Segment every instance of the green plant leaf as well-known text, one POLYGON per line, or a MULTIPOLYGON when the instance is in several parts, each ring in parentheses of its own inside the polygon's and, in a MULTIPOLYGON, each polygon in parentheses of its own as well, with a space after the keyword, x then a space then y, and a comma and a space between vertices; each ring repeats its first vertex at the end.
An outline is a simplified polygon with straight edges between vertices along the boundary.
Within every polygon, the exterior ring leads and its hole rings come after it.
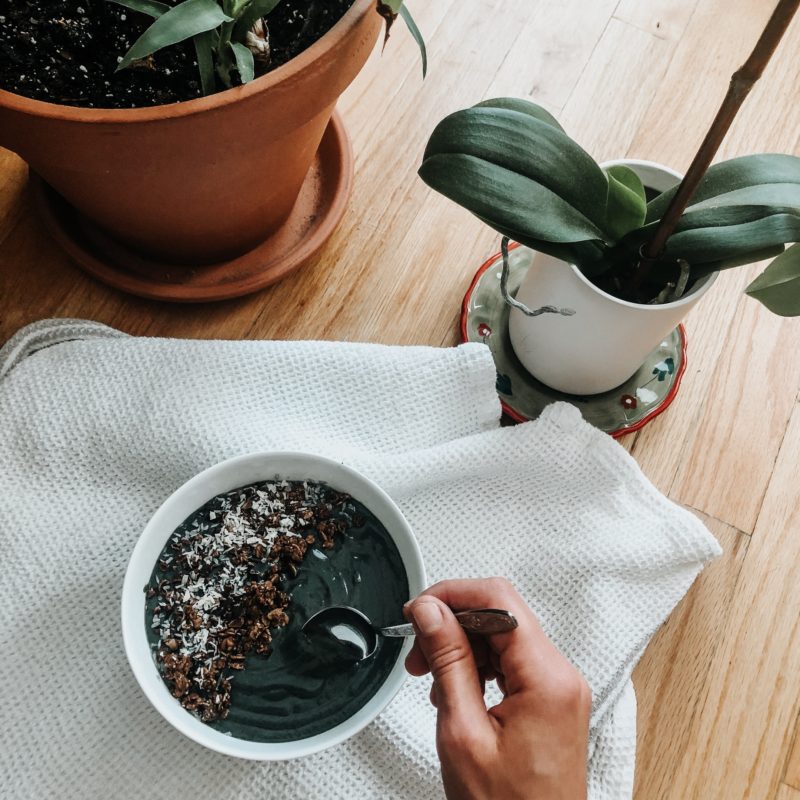
POLYGON ((758 300, 772 312, 782 316, 800 316, 800 244, 794 244, 772 262, 745 290, 748 295, 758 300))
MULTIPOLYGON (((679 234, 702 229, 713 229, 724 231, 732 227, 759 220, 779 214, 800 215, 800 207, 789 205, 766 205, 704 206, 695 206, 685 212, 680 219, 670 239, 672 246, 668 243, 667 252, 672 253, 675 244, 673 240, 679 234)), ((655 221, 630 232, 621 244, 628 246, 633 251, 638 250, 639 246, 650 239, 659 223, 655 221)), ((689 259, 686 255, 680 257, 689 259)))
POLYGON ((423 79, 427 76, 427 49, 424 39, 409 10, 406 5, 401 5, 398 13, 401 16, 413 38, 419 47, 421 56, 423 79))
POLYGON ((742 257, 750 253, 761 251, 782 244, 800 242, 800 215, 791 213, 775 213, 738 224, 726 225, 719 227, 701 227, 673 234, 667 242, 664 255, 674 258, 685 258, 690 264, 724 260, 742 257))
POLYGON ((684 214, 676 227, 673 236, 688 231, 694 231, 703 228, 723 229, 759 220, 779 214, 800 215, 800 208, 792 206, 751 205, 747 206, 724 206, 688 211, 684 214))
MULTIPOLYGON (((547 254, 571 264, 579 265, 583 271, 584 265, 588 266, 585 274, 590 275, 594 274, 592 270, 595 264, 599 263, 604 253, 604 244, 596 240, 589 240, 577 242, 561 243, 555 243, 526 236, 521 240, 514 240, 537 251, 547 254)), ((502 235, 511 238, 510 232, 491 220, 478 216, 482 223, 495 230, 502 235)))
POLYGON ((203 95, 206 96, 213 94, 216 90, 216 86, 213 56, 213 31, 208 31, 193 36, 193 41, 195 48, 203 95))
POLYGON ((644 221, 647 208, 644 186, 636 173, 631 169, 622 165, 616 165, 606 169, 608 180, 608 193, 604 229, 615 241, 620 239, 632 230, 640 227, 644 221))
POLYGON ((238 72, 241 80, 243 84, 253 80, 255 71, 254 58, 252 53, 247 46, 238 42, 231 42, 231 47, 233 51, 238 72))
MULTIPOLYGON (((514 215, 529 217, 535 220, 548 214, 548 208, 532 201, 533 197, 555 197, 584 220, 582 239, 602 238, 608 189, 606 176, 593 159, 563 132, 529 113, 483 105, 451 114, 439 123, 432 134, 425 151, 421 175, 426 176, 425 165, 431 159, 444 155, 461 155, 479 160, 483 166, 480 171, 470 171, 471 179, 493 183, 499 180, 507 185, 509 192, 513 191, 512 186, 520 187, 521 195, 510 194, 502 200, 506 215, 516 205, 514 215), (546 193, 534 193, 531 184, 538 184, 546 193), (521 181, 511 182, 508 172, 518 174, 521 181), (498 169, 497 177, 493 176, 492 169, 498 169)), ((434 188, 459 202, 458 195, 480 195, 481 186, 459 187, 467 178, 459 174, 447 175, 437 169, 434 188)), ((549 235, 539 235, 541 239, 549 240, 549 235)), ((510 237, 519 240, 515 233, 510 237)))
MULTIPOLYGON (((697 204, 709 199, 737 190, 764 184, 789 183, 800 183, 800 158, 791 155, 775 154, 758 154, 731 159, 711 166, 700 183, 690 203, 697 204)), ((648 223, 661 218, 675 193, 676 186, 652 200, 648 205, 646 220, 648 223)))
POLYGON ((684 211, 684 216, 693 212, 733 206, 759 206, 790 207, 797 208, 800 212, 800 183, 768 183, 737 189, 691 205, 684 211))
POLYGON ((233 21, 222 10, 215 0, 186 0, 163 14, 150 25, 128 51, 118 65, 117 71, 129 66, 135 61, 146 57, 159 50, 215 28, 223 23, 233 21))
POLYGON ((696 280, 714 272, 751 264, 780 255, 785 250, 784 245, 780 244, 766 248, 762 250, 749 252, 739 257, 735 257, 718 261, 701 263, 691 265, 691 277, 696 280))
POLYGON ((253 0, 245 6, 237 19, 233 34, 233 39, 243 44, 247 33, 257 20, 268 16, 280 2, 280 0, 253 0))
POLYGON ((504 109, 529 115, 563 132, 564 130, 553 115, 537 104, 520 98, 504 97, 485 100, 475 105, 474 108, 491 108, 504 109))
POLYGON ((600 230, 585 216, 548 188, 517 172, 466 153, 440 153, 426 157, 418 173, 427 184, 481 218, 493 227, 524 244, 536 240, 563 243, 603 239, 600 230))
POLYGON ((154 0, 107 0, 125 7, 129 9, 143 13, 155 18, 159 17, 170 10, 170 6, 164 3, 158 2, 154 0))
MULTIPOLYGON (((677 258, 682 258, 689 262, 691 269, 691 279, 695 280, 716 271, 752 263, 781 254, 784 244, 796 242, 800 237, 800 210, 790 207, 756 206, 723 206, 718 208, 708 207, 686 212, 667 243, 663 257, 651 269, 651 282, 662 283, 672 279, 677 258)), ((651 237, 658 222, 653 222, 628 234, 617 246, 612 255, 617 261, 630 263, 636 257, 639 247, 651 237)))

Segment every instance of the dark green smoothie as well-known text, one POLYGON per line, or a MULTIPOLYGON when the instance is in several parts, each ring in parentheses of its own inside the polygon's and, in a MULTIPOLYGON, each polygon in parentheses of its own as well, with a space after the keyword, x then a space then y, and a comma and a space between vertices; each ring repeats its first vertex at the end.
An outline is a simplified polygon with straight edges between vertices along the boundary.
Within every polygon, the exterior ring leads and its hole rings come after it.
MULTIPOLYGON (((341 507, 335 506, 330 520, 339 522, 339 532, 325 547, 319 539, 308 545, 302 559, 274 577, 275 586, 289 596, 288 623, 271 629, 270 652, 264 656, 250 651, 243 659, 243 669, 221 669, 217 680, 230 679, 229 704, 224 717, 206 721, 211 727, 242 739, 264 742, 292 741, 325 732, 353 715, 373 697, 395 665, 403 640, 379 637, 377 650, 372 657, 355 664, 330 657, 318 643, 300 631, 305 621, 320 609, 332 605, 348 605, 363 611, 378 627, 402 622, 402 606, 409 598, 407 577, 398 550, 385 528, 365 506, 349 497, 341 507)), ((148 585, 149 595, 146 606, 146 627, 154 653, 166 653, 165 613, 153 614, 160 601, 156 588, 168 579, 178 587, 182 577, 174 566, 169 541, 148 585)), ((221 527, 225 515, 214 514, 221 500, 215 497, 178 527, 170 542, 200 529, 205 537, 224 536, 221 527)), ((266 556, 262 567, 247 565, 253 580, 270 571, 266 556)), ((314 520, 299 532, 310 539, 314 534, 314 520)), ((318 485, 304 484, 309 493, 326 490, 318 485)), ((257 515, 250 509, 250 523, 255 531, 257 515)), ((182 645, 176 649, 176 657, 191 651, 182 645)), ((245 537, 241 540, 255 543, 257 536, 245 537)), ((193 600, 201 609, 209 602, 193 600)), ((194 573, 185 582, 191 590, 194 573)), ((190 636, 202 637, 202 630, 196 630, 190 636)), ((230 557, 221 546, 222 558, 230 557)), ((237 568, 224 566, 229 572, 237 568)))

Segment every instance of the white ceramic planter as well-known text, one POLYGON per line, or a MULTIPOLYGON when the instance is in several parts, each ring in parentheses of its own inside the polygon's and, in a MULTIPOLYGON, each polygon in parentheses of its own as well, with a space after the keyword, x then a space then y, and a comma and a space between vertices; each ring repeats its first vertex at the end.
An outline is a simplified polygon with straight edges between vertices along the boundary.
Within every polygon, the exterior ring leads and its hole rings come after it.
MULTIPOLYGON (((713 284, 717 272, 700 280, 689 293, 677 301, 662 305, 641 305, 618 299, 597 288, 575 267, 561 260, 520 247, 515 256, 530 258, 530 266, 515 298, 530 308, 552 305, 575 310, 573 317, 551 314, 529 317, 513 307, 510 311, 509 336, 515 353, 525 368, 540 381, 557 390, 570 394, 591 395, 611 390, 627 380, 643 363, 650 352, 677 325, 713 284)), ((680 181, 681 174, 653 162, 623 159, 603 163, 603 168, 622 163, 636 172, 645 185, 663 192, 680 181)))

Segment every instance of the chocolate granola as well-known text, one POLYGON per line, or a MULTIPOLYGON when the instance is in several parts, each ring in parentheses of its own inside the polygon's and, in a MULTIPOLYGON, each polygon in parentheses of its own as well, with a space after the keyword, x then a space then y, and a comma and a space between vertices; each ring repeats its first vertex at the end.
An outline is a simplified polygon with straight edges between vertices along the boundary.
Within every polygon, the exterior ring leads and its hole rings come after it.
POLYGON ((230 706, 232 681, 236 672, 245 669, 248 654, 269 655, 273 630, 288 624, 290 601, 284 582, 294 576, 312 544, 329 551, 337 537, 354 522, 351 496, 312 482, 273 481, 251 485, 216 497, 173 533, 164 549, 146 593, 158 639, 154 647, 156 663, 174 698, 205 722, 226 718, 230 706))

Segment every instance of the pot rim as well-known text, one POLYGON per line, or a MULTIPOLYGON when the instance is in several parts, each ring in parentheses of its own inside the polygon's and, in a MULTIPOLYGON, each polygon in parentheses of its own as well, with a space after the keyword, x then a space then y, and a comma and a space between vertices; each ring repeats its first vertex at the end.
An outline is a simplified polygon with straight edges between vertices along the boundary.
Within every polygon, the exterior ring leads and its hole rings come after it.
POLYGON ((619 306, 644 311, 657 312, 664 309, 674 309, 693 302, 707 292, 719 276, 719 271, 715 272, 700 279, 690 291, 677 300, 672 302, 654 305, 626 301, 609 294, 595 285, 573 264, 568 264, 577 278, 588 287, 603 298, 619 306))
MULTIPOLYGON (((573 264, 568 264, 573 273, 581 282, 603 298, 621 307, 656 312, 663 309, 675 309, 688 304, 694 302, 709 290, 719 275, 719 271, 710 274, 700 279, 690 291, 677 300, 669 303, 654 305, 630 302, 616 297, 599 288, 593 283, 573 264)), ((628 158, 606 160, 599 165, 603 169, 610 166, 621 165, 634 167, 638 166, 652 168, 666 173, 680 181, 684 175, 671 168, 654 161, 628 158)))
POLYGON ((365 13, 374 6, 374 0, 354 0, 353 4, 328 32, 306 49, 278 68, 244 85, 223 90, 212 95, 160 105, 143 107, 118 109, 87 108, 78 106, 64 105, 37 100, 0 89, 0 107, 37 117, 80 123, 137 123, 186 117, 231 105, 267 90, 296 76, 307 69, 326 52, 341 44, 356 27, 365 13))

